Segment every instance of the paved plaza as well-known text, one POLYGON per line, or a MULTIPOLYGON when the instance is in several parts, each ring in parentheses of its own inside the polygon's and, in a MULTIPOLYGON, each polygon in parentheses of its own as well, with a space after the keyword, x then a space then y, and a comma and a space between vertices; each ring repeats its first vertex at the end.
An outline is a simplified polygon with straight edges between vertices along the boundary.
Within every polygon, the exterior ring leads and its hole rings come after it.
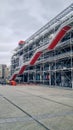
POLYGON ((73 91, 72 89, 58 88, 52 88, 48 86, 36 85, 30 85, 24 84, 26 85, 10 86, 6 85, 4 86, 0 85, 0 130, 73 130, 73 91))

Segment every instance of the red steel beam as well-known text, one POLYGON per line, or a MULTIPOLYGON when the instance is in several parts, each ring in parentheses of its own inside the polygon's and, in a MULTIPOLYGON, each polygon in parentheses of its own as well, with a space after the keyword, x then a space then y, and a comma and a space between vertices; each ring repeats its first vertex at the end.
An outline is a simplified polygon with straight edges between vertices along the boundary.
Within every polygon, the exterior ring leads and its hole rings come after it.
POLYGON ((59 42, 60 42, 62 38, 63 38, 67 31, 71 29, 71 27, 69 26, 64 26, 59 32, 56 36, 48 47, 47 49, 50 50, 50 49, 54 49, 54 48, 58 43, 59 42))
POLYGON ((31 60, 30 63, 30 65, 34 65, 34 64, 38 59, 41 55, 42 53, 42 51, 38 52, 37 52, 31 60))
POLYGON ((18 74, 14 74, 10 80, 15 80, 15 79, 17 75, 18 74))
POLYGON ((26 68, 27 65, 23 65, 19 71, 18 73, 19 75, 23 73, 26 68))

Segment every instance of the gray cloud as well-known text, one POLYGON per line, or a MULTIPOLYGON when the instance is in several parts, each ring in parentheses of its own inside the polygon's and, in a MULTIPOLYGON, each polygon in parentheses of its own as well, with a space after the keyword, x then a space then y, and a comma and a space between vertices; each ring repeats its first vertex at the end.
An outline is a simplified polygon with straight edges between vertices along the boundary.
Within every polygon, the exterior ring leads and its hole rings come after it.
POLYGON ((0 60, 1 58, 0 63, 4 63, 9 64, 10 62, 10 58, 12 54, 12 50, 18 45, 19 40, 24 40, 26 39, 39 29, 41 27, 47 23, 50 20, 54 17, 61 11, 72 3, 72 0, 60 0, 62 1, 56 0, 23 0, 3 0, 1 1, 0 2, 0 60))
POLYGON ((0 65, 1 63, 5 64, 10 65, 11 53, 7 51, 8 52, 0 52, 0 62, 1 60, 0 65))

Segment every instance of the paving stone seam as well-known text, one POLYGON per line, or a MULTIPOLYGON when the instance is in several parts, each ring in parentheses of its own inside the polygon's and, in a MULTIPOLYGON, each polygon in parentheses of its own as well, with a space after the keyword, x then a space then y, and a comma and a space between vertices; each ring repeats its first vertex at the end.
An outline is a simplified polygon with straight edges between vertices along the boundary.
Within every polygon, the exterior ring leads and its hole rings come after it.
POLYGON ((49 128, 45 126, 42 122, 38 120, 31 115, 20 107, 20 106, 17 105, 7 98, 5 97, 3 97, 4 99, 17 108, 24 113, 29 117, 36 122, 41 126, 47 130, 51 130, 49 128))
MULTIPOLYGON (((73 106, 63 103, 53 100, 49 98, 44 97, 33 94, 32 94, 28 92, 25 92, 33 96, 38 97, 45 100, 59 104, 65 106, 73 108, 73 106)), ((19 90, 16 91, 20 91, 21 93, 25 93, 23 91, 19 90)))

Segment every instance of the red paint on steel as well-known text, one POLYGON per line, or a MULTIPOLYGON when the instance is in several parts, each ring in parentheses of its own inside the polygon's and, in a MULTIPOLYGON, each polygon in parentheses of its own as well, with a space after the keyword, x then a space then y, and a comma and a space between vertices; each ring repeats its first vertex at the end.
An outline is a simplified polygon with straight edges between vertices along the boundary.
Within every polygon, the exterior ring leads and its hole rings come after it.
POLYGON ((66 26, 62 28, 56 36, 48 47, 48 50, 53 49, 64 36, 69 29, 70 31, 71 27, 70 26, 66 26))
POLYGON ((37 52, 31 60, 30 63, 30 65, 32 65, 37 61, 40 56, 41 56, 42 52, 37 52))
POLYGON ((26 65, 25 65, 23 66, 22 66, 18 73, 18 74, 22 74, 26 68, 26 65))
POLYGON ((25 41, 21 41, 23 40, 19 41, 20 42, 17 44, 22 45, 26 42, 25 41))
POLYGON ((17 75, 18 74, 14 74, 11 79, 11 80, 15 80, 15 79, 17 75))

